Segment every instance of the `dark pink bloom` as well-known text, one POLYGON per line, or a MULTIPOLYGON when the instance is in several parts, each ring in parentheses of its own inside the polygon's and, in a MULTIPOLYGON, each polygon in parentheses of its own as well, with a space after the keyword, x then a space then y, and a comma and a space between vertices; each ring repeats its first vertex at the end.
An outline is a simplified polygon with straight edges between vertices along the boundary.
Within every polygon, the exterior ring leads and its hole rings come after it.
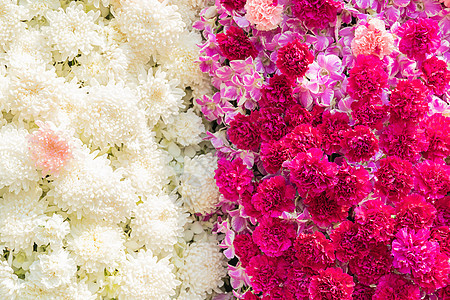
POLYGON ((338 203, 337 199, 333 197, 328 197, 324 191, 320 194, 309 195, 304 199, 304 203, 307 207, 313 221, 317 226, 322 227, 327 227, 333 223, 337 223, 342 221, 347 218, 348 214, 349 205, 338 203))
POLYGON ((288 150, 284 142, 280 141, 276 141, 272 140, 271 142, 261 144, 261 148, 260 155, 263 165, 264 169, 269 173, 273 174, 277 173, 280 169, 284 161, 289 159, 289 155, 288 150))
POLYGON ((287 127, 283 117, 284 109, 280 108, 275 108, 267 107, 269 108, 264 108, 259 111, 260 112, 258 122, 258 126, 261 138, 261 140, 265 142, 273 140, 278 140, 285 136, 287 132, 287 127))
POLYGON ((251 150, 255 151, 258 150, 260 143, 260 133, 258 124, 258 120, 260 116, 259 111, 255 111, 248 115, 237 114, 234 118, 230 123, 230 126, 227 131, 227 134, 230 141, 240 149, 247 150, 251 150))
POLYGON ((419 273, 424 274, 430 272, 432 266, 435 262, 435 258, 439 252, 439 243, 428 241, 430 235, 430 231, 426 229, 423 229, 416 232, 407 228, 403 228, 396 233, 396 238, 392 243, 392 253, 394 257, 393 266, 399 270, 399 272, 412 274, 415 273, 419 273))
POLYGON ((256 184, 252 182, 252 193, 247 190, 241 195, 240 194, 240 198, 238 202, 242 205, 242 214, 246 216, 257 218, 261 216, 259 211, 256 210, 253 205, 252 200, 252 196, 253 196, 256 189, 256 184))
POLYGON ((299 264, 296 258, 294 256, 294 261, 292 262, 288 271, 288 279, 285 284, 285 288, 291 291, 294 296, 296 300, 309 300, 309 294, 308 290, 311 279, 311 276, 316 274, 312 269, 303 267, 299 264))
POLYGON ((248 265, 251 258, 255 256, 260 254, 260 251, 258 247, 253 241, 252 236, 249 234, 240 234, 235 236, 233 243, 234 248, 236 256, 238 257, 243 267, 246 268, 248 265))
POLYGON ((241 159, 237 158, 230 162, 228 159, 223 158, 218 161, 218 167, 215 171, 215 180, 221 194, 223 194, 227 200, 233 201, 237 201, 242 194, 246 191, 251 191, 253 187, 251 183, 253 177, 253 173, 246 167, 241 159))
POLYGON ((372 129, 381 130, 383 126, 384 121, 388 119, 388 114, 386 114, 385 109, 381 106, 371 104, 363 99, 362 101, 356 101, 351 104, 351 108, 352 110, 351 114, 354 121, 356 125, 362 125, 370 127, 372 129))
POLYGON ((369 127, 360 125, 353 128, 343 132, 341 143, 342 151, 349 160, 351 162, 357 162, 369 160, 371 157, 377 153, 379 149, 378 144, 378 140, 372 132, 369 127))
POLYGON ((293 84, 292 80, 286 76, 282 74, 281 75, 275 74, 273 77, 269 78, 269 83, 263 86, 261 90, 261 98, 257 103, 262 107, 274 107, 287 108, 297 103, 295 99, 294 99, 292 94, 293 92, 292 88, 293 84))
POLYGON ((351 97, 356 100, 363 100, 369 98, 379 97, 382 93, 382 89, 387 87, 388 75, 384 69, 383 63, 377 56, 371 55, 358 55, 355 66, 349 71, 349 76, 347 90, 351 97))
POLYGON ((391 94, 389 106, 390 118, 390 123, 403 122, 409 122, 416 123, 424 118, 429 110, 428 105, 428 97, 429 91, 422 81, 416 79, 414 80, 401 80, 391 94))
POLYGON ((445 91, 445 90, 449 88, 450 80, 450 72, 447 68, 447 64, 445 61, 441 60, 434 56, 433 56, 423 62, 421 69, 423 73, 423 76, 425 80, 425 84, 437 95, 442 95, 445 91))
POLYGON ((447 300, 449 300, 450 298, 450 285, 447 285, 447 286, 443 288, 438 291, 437 291, 436 295, 438 296, 438 299, 447 300))
POLYGON ((295 207, 294 201, 296 192, 295 188, 288 184, 283 176, 276 176, 262 180, 257 189, 257 193, 252 198, 252 203, 256 210, 258 210, 263 216, 274 217, 279 217, 284 211, 290 212, 294 211, 295 207))
POLYGON ((293 223, 277 218, 273 218, 267 217, 259 220, 260 222, 253 232, 253 240, 266 255, 271 256, 281 256, 292 244, 296 236, 296 229, 293 223))
POLYGON ((394 220, 391 216, 394 214, 394 210, 391 206, 385 205, 379 200, 368 200, 361 206, 355 209, 355 222, 359 225, 360 231, 362 231, 364 235, 371 239, 375 242, 385 242, 390 241, 393 236, 394 232, 394 220))
POLYGON ((346 220, 339 224, 339 226, 333 230, 333 231, 330 235, 330 237, 336 250, 336 257, 339 261, 343 262, 347 262, 351 259, 368 254, 369 250, 369 238, 365 236, 363 231, 361 231, 358 225, 350 221, 346 220))
POLYGON ((321 232, 317 231, 312 234, 299 234, 295 241, 294 246, 296 251, 296 255, 299 264, 303 267, 307 267, 313 270, 317 271, 323 269, 332 265, 335 261, 334 250, 333 244, 328 240, 325 237, 321 232))
POLYGON ((438 163, 431 161, 427 160, 415 165, 415 177, 414 179, 415 189, 417 193, 429 199, 438 199, 443 197, 447 195, 450 191, 450 166, 448 166, 443 163, 438 163))
POLYGON ((399 50, 410 58, 417 60, 425 60, 427 54, 432 54, 439 48, 440 44, 439 27, 437 22, 431 19, 418 19, 414 20, 410 20, 404 23, 399 29, 397 33, 401 38, 399 45, 399 50))
POLYGON ((415 194, 411 194, 403 199, 403 200, 396 205, 396 216, 395 220, 396 224, 396 230, 406 227, 413 230, 417 231, 421 229, 429 229, 433 223, 435 217, 436 211, 433 205, 427 203, 423 197, 419 195, 415 194))
POLYGON ((293 41, 282 47, 278 51, 276 64, 281 73, 285 75, 293 81, 299 77, 303 77, 308 69, 309 64, 313 63, 314 57, 309 50, 307 45, 302 43, 297 39, 293 41))
POLYGON ((414 163, 419 159, 421 155, 420 152, 428 150, 428 141, 423 128, 406 123, 395 123, 387 126, 380 136, 379 143, 381 149, 388 155, 396 155, 402 159, 410 161, 414 163))
POLYGON ((341 143, 343 132, 351 128, 348 124, 349 120, 347 114, 339 112, 332 114, 328 111, 323 112, 322 124, 317 127, 322 135, 323 147, 325 153, 329 155, 339 152, 341 149, 341 143))
POLYGON ((436 253, 435 261, 431 268, 430 272, 424 273, 413 273, 413 279, 425 292, 429 294, 434 292, 438 289, 442 288, 446 286, 450 283, 449 276, 450 271, 449 258, 447 255, 440 253, 436 253))
POLYGON ((311 300, 321 300, 325 299, 330 300, 352 300, 352 296, 354 285, 353 279, 349 274, 343 273, 342 269, 338 268, 329 268, 325 270, 319 270, 319 275, 313 276, 309 287, 310 297, 311 300))
POLYGON ((424 120, 422 127, 425 129, 425 133, 428 138, 429 142, 428 148, 424 153, 423 151, 423 156, 428 159, 441 161, 450 155, 450 119, 442 114, 437 113, 424 120))
POLYGON ((450 257, 450 228, 447 226, 442 226, 438 227, 431 228, 430 241, 434 241, 439 243, 440 248, 440 252, 450 257))
POLYGON ((435 201, 435 207, 437 211, 435 221, 435 226, 450 226, 450 195, 439 199, 435 201))
POLYGON ((311 125, 314 127, 316 127, 322 123, 323 116, 325 112, 325 108, 317 105, 314 105, 311 111, 310 112, 312 118, 311 121, 311 125))
POLYGON ((327 156, 325 156, 321 150, 316 148, 312 148, 305 153, 300 153, 289 163, 290 179, 295 185, 300 196, 305 197, 309 194, 320 194, 328 188, 333 186, 337 181, 336 175, 337 173, 337 168, 336 164, 328 162, 327 156))
POLYGON ((246 273, 250 278, 251 285, 256 292, 268 292, 274 288, 279 286, 285 282, 287 277, 287 270, 288 264, 281 258, 275 257, 271 257, 264 255, 257 255, 250 260, 249 265, 246 269, 246 273))
POLYGON ((294 128, 299 125, 302 124, 307 123, 311 123, 312 119, 312 117, 311 113, 302 106, 299 104, 295 104, 297 105, 289 106, 287 109, 285 115, 285 120, 289 128, 294 128))
POLYGON ((317 0, 294 0, 291 7, 293 14, 309 28, 315 28, 322 29, 327 27, 336 20, 336 17, 341 6, 340 2, 335 1, 331 0, 325 0, 321 1, 317 0))
POLYGON ((353 300, 372 300, 372 298, 375 292, 375 289, 368 286, 367 286, 357 283, 356 285, 355 283, 354 291, 352 295, 353 296, 353 300))
POLYGON ((394 156, 390 156, 379 160, 380 166, 375 173, 376 179, 375 184, 375 188, 378 193, 393 202, 397 202, 407 195, 411 190, 413 186, 413 168, 411 163, 394 156))
POLYGON ((220 2, 224 8, 225 7, 227 10, 231 11, 236 10, 240 10, 244 8, 246 1, 244 0, 220 0, 220 2))
POLYGON ((281 143, 283 143, 288 154, 290 159, 294 158, 297 154, 301 152, 305 152, 312 148, 320 148, 322 144, 322 137, 317 129, 313 128, 310 124, 300 124, 294 128, 291 132, 284 137, 281 143))
POLYGON ((268 300, 297 300, 294 296, 294 294, 288 289, 284 287, 275 287, 265 296, 261 299, 268 300))
POLYGON ((243 296, 243 300, 256 300, 260 299, 259 297, 254 294, 250 291, 247 291, 243 296))
POLYGON ((227 59, 232 60, 244 60, 249 57, 255 58, 258 54, 258 52, 255 48, 253 44, 242 29, 238 27, 232 26, 227 29, 226 33, 220 33, 216 35, 216 40, 222 53, 227 59))
POLYGON ((381 277, 389 273, 392 266, 392 258, 390 253, 386 245, 382 244, 378 244, 370 249, 370 251, 367 255, 356 258, 351 260, 349 265, 351 273, 357 276, 359 282, 366 285, 377 284, 381 277))
POLYGON ((374 295, 372 300, 421 300, 420 290, 418 286, 413 284, 402 276, 398 274, 391 273, 386 275, 381 278, 378 284, 374 295))

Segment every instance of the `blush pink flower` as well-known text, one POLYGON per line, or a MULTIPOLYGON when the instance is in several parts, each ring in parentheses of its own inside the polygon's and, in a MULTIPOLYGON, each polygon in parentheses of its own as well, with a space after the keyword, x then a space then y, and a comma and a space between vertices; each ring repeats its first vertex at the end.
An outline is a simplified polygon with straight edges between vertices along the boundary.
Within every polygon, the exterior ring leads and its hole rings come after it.
POLYGON ((44 175, 50 174, 57 175, 60 171, 68 162, 72 157, 72 151, 69 142, 56 127, 53 123, 49 122, 43 123, 38 121, 37 123, 40 128, 29 137, 29 149, 31 156, 31 158, 35 163, 36 168, 41 169, 44 175))
POLYGON ((276 64, 279 69, 281 73, 285 75, 292 80, 294 80, 305 75, 309 65, 313 62, 314 58, 312 54, 309 50, 307 45, 302 43, 297 39, 289 43, 282 47, 278 50, 276 64))
POLYGON ((262 31, 267 31, 275 29, 280 23, 282 19, 283 6, 281 5, 274 4, 273 0, 247 0, 245 5, 246 13, 245 18, 251 23, 256 26, 256 29, 262 31))
POLYGON ((352 300, 352 294, 354 289, 354 285, 353 279, 349 274, 343 273, 342 269, 338 268, 329 268, 325 270, 319 270, 319 275, 313 276, 309 287, 310 297, 311 300, 321 300, 325 299, 330 300, 352 300))
POLYGON ((361 55, 376 55, 382 58, 385 56, 390 54, 394 49, 394 39, 392 35, 386 31, 384 21, 375 18, 370 20, 367 24, 362 24, 357 27, 355 31, 355 36, 351 43, 352 52, 356 56, 361 55))

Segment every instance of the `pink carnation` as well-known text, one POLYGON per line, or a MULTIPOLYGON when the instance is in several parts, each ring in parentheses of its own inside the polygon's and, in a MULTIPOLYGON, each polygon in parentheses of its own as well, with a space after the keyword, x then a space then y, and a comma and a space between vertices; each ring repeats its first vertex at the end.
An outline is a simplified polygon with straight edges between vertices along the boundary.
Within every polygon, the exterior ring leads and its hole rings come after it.
POLYGON ((285 211, 290 212, 294 211, 295 207, 294 200, 296 192, 292 186, 288 184, 283 176, 276 176, 264 180, 260 183, 257 189, 257 193, 252 198, 253 205, 263 216, 278 217, 285 211))
POLYGON ((30 136, 28 141, 31 158, 35 163, 36 168, 41 169, 44 175, 50 174, 57 175, 60 171, 68 162, 72 157, 72 151, 69 142, 57 129, 53 123, 43 123, 38 121, 37 123, 40 128, 32 134, 30 136))
POLYGON ((236 10, 240 10, 244 8, 246 1, 244 0, 220 0, 220 2, 224 8, 225 7, 227 10, 231 11, 236 10))
POLYGON ((346 220, 339 224, 339 226, 333 230, 330 236, 333 242, 333 244, 336 250, 336 258, 340 261, 345 263, 354 258, 368 254, 369 250, 369 238, 365 236, 363 231, 361 231, 358 225, 350 221, 346 220))
POLYGON ((393 202, 398 202, 410 192, 413 186, 413 168, 411 163, 395 156, 391 156, 382 159, 379 161, 380 165, 378 169, 375 173, 376 179, 375 184, 375 188, 378 193, 393 202))
POLYGON ((293 14, 309 28, 316 28, 321 29, 329 27, 330 23, 335 22, 338 11, 341 7, 341 3, 337 1, 329 0, 294 0, 291 7, 293 14))
POLYGON ((234 201, 238 200, 240 196, 246 191, 251 191, 253 187, 251 183, 253 177, 253 173, 246 167, 241 159, 237 158, 232 161, 230 161, 222 157, 218 162, 218 167, 215 171, 215 180, 220 192, 224 195, 227 200, 234 201))
POLYGON ((256 151, 259 147, 260 143, 260 133, 258 125, 258 120, 260 116, 259 111, 254 111, 249 115, 237 114, 231 122, 227 132, 228 137, 232 143, 236 145, 239 149, 256 151))
POLYGON ((258 129, 260 133, 261 140, 265 142, 273 140, 278 140, 285 136, 287 132, 287 127, 285 122, 283 116, 284 109, 280 108, 276 108, 268 107, 269 108, 264 108, 260 110, 260 116, 258 120, 258 129))
POLYGON ((305 152, 312 148, 320 148, 322 144, 322 137, 317 129, 308 124, 301 124, 296 127, 288 134, 283 138, 281 142, 285 145, 286 150, 289 154, 289 159, 291 159, 301 152, 305 152))
POLYGON ((355 209, 355 222, 359 227, 363 235, 375 242, 385 242, 390 241, 393 236, 394 232, 394 219, 390 217, 394 214, 394 209, 390 206, 384 204, 378 200, 368 200, 361 206, 355 209))
POLYGON ((432 199, 437 199, 443 197, 450 192, 450 166, 448 166, 443 163, 438 163, 431 161, 427 160, 416 165, 415 166, 415 188, 416 192, 427 198, 432 199))
POLYGON ((240 234, 235 236, 233 243, 234 248, 236 256, 238 257, 243 267, 246 268, 248 265, 251 258, 255 256, 260 254, 260 251, 258 247, 253 241, 252 236, 249 234, 240 234))
POLYGON ((294 128, 299 125, 302 124, 307 123, 311 123, 312 119, 312 117, 311 113, 302 106, 298 104, 292 106, 289 106, 287 109, 285 115, 285 120, 289 128, 294 128))
POLYGON ((266 255, 271 256, 281 256, 283 252, 290 248, 296 236, 296 229, 293 223, 277 218, 266 217, 259 220, 260 222, 253 232, 253 240, 266 255))
POLYGON ((333 114, 328 111, 323 113, 322 124, 318 125, 318 128, 322 136, 324 152, 329 155, 339 152, 341 149, 341 143, 343 132, 350 129, 348 116, 345 113, 337 112, 333 114))
POLYGON ((374 295, 372 300, 420 300, 421 298, 420 290, 418 286, 413 284, 402 276, 398 274, 391 273, 382 277, 377 287, 374 295))
POLYGON ((436 214, 436 210, 433 205, 427 203, 423 197, 419 195, 415 194, 411 194, 403 199, 401 202, 396 205, 396 219, 395 217, 396 225, 396 230, 406 227, 413 230, 417 231, 421 229, 429 229, 432 225, 436 214))
POLYGON ((367 98, 373 98, 378 97, 382 94, 382 89, 387 87, 388 79, 388 74, 384 69, 383 62, 378 57, 371 55, 359 55, 356 60, 355 66, 349 71, 349 76, 347 90, 351 97, 356 100, 363 100, 367 98))
POLYGON ((388 119, 388 115, 385 110, 383 106, 374 105, 369 102, 365 100, 356 101, 351 104, 351 108, 352 110, 351 114, 355 125, 362 125, 370 127, 372 129, 381 130, 383 126, 384 120, 388 119))
POLYGON ((221 33, 217 34, 216 39, 217 42, 221 51, 226 58, 230 60, 243 60, 249 57, 255 58, 258 53, 253 44, 242 29, 234 26, 229 27, 226 33, 221 33))
POLYGON ((425 80, 425 84, 437 95, 441 95, 449 88, 450 80, 450 72, 447 68, 447 63, 444 61, 437 58, 434 56, 423 62, 421 69, 423 73, 423 76, 425 80))
POLYGON ((337 199, 333 197, 328 197, 324 191, 323 193, 316 195, 318 194, 309 195, 304 199, 304 203, 307 207, 313 221, 317 226, 322 227, 326 227, 334 223, 338 223, 342 221, 347 218, 350 205, 342 203, 338 203, 337 199))
POLYGON ((266 31, 272 30, 276 28, 282 19, 283 5, 278 5, 271 0, 247 0, 245 5, 246 13, 245 18, 251 23, 255 25, 257 30, 266 31))
POLYGON ((440 227, 435 227, 431 230, 430 241, 434 241, 439 243, 440 248, 440 252, 450 257, 450 228, 447 226, 442 226, 440 227))
POLYGON ((298 262, 301 266, 310 268, 316 271, 323 269, 330 266, 334 263, 335 259, 334 250, 333 244, 328 240, 325 237, 321 232, 317 231, 312 234, 306 234, 302 233, 298 235, 295 241, 294 246, 296 251, 296 255, 298 262))
POLYGON ((294 83, 289 78, 282 74, 276 74, 269 79, 269 83, 263 86, 261 90, 261 98, 257 103, 262 107, 274 107, 287 108, 295 104, 296 102, 292 94, 293 92, 292 87, 294 83))
POLYGON ((425 133, 429 140, 428 149, 422 154, 425 158, 438 161, 441 161, 450 155, 450 118, 443 115, 444 114, 437 113, 424 120, 423 125, 425 129, 425 133))
POLYGON ((435 226, 450 226, 450 195, 444 197, 437 200, 436 200, 435 205, 436 211, 437 209, 435 221, 435 226))
POLYGON ((331 300, 352 300, 352 296, 354 285, 353 279, 349 274, 343 273, 342 269, 338 268, 329 268, 325 270, 319 270, 319 275, 313 276, 309 287, 310 297, 311 300, 320 300, 324 299, 331 300))
POLYGON ((319 194, 326 190, 328 187, 332 187, 337 181, 336 175, 337 173, 337 168, 336 164, 328 162, 328 157, 319 149, 313 148, 304 153, 300 153, 289 163, 290 179, 296 186, 298 192, 301 197, 305 197, 309 194, 319 194))
POLYGON ((418 60, 425 60, 427 54, 433 54, 439 47, 441 42, 440 39, 438 22, 431 19, 413 19, 404 23, 399 29, 397 34, 401 37, 399 45, 399 50, 410 58, 418 60))
POLYGON ((264 169, 269 173, 273 174, 277 173, 280 169, 282 165, 285 160, 289 159, 289 154, 285 142, 272 140, 271 142, 261 144, 261 148, 260 155, 263 165, 264 169))
POLYGON ((275 257, 271 257, 264 255, 257 255, 250 259, 249 265, 246 269, 246 273, 250 278, 251 285, 256 292, 263 292, 267 293, 274 288, 279 286, 285 282, 287 277, 287 272, 286 272, 288 265, 282 258, 275 257))
POLYGON ((372 298, 375 292, 375 289, 370 287, 371 286, 366 286, 358 283, 356 284, 355 285, 353 295, 353 300, 372 300, 372 298))
POLYGON ((414 281, 427 293, 430 294, 434 292, 438 289, 442 288, 446 286, 450 283, 449 277, 450 269, 449 258, 447 255, 440 253, 436 253, 435 261, 431 268, 430 272, 424 273, 414 273, 413 276, 414 281))
POLYGON ((299 39, 295 39, 295 40, 287 44, 279 49, 277 56, 276 64, 281 73, 285 75, 292 80, 294 80, 305 75, 309 67, 308 66, 313 62, 314 58, 312 54, 309 50, 307 45, 301 43, 299 39))
POLYGON ((374 18, 370 20, 367 24, 362 24, 357 27, 355 31, 355 36, 352 41, 351 44, 352 51, 355 56, 361 55, 376 55, 382 58, 385 56, 390 54, 394 49, 394 39, 392 35, 385 30, 385 24, 382 20, 374 18))
POLYGON ((378 140, 370 129, 371 128, 364 126, 360 125, 353 128, 343 132, 342 137, 341 143, 342 151, 349 160, 351 162, 359 162, 368 160, 377 153, 379 149, 378 144, 378 140))
POLYGON ((367 255, 351 260, 349 266, 352 273, 357 276, 359 282, 366 285, 377 284, 381 277, 385 275, 390 272, 392 265, 392 258, 390 253, 386 245, 382 244, 378 244, 370 249, 370 251, 367 255))

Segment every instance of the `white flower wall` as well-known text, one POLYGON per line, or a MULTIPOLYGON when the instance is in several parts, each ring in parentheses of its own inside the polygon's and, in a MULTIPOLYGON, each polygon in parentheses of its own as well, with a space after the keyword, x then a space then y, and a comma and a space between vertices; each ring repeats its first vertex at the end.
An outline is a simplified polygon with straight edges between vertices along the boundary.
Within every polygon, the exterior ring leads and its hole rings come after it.
POLYGON ((191 99, 210 93, 210 85, 196 64, 201 36, 191 27, 203 5, 202 1, 112 0, 61 1, 51 0, 0 0, 0 251, 0 299, 209 299, 220 293, 226 271, 223 256, 211 231, 215 219, 199 217, 212 213, 220 199, 213 177, 217 162, 204 138, 208 127, 197 114, 191 99))

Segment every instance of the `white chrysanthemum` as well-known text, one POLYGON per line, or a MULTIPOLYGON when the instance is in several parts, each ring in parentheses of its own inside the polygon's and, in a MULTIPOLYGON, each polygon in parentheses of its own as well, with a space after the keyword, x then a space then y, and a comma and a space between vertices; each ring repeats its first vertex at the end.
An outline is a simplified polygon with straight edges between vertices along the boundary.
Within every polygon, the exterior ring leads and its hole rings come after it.
POLYGON ((95 300, 99 298, 90 292, 86 283, 80 282, 78 283, 74 281, 69 284, 59 288, 49 290, 45 288, 42 284, 25 280, 25 282, 21 284, 21 287, 19 291, 19 296, 16 300, 84 300, 95 300))
MULTIPOLYGON (((182 282, 181 291, 181 295, 190 295, 205 298, 206 295, 215 291, 219 292, 219 289, 223 284, 222 278, 226 275, 227 271, 225 266, 226 264, 224 256, 221 252, 216 242, 208 241, 199 241, 188 246, 183 255, 184 259, 182 267, 178 270, 180 282, 182 282)), ((191 297, 185 297, 181 296, 180 299, 191 299, 191 297)))
POLYGON ((181 89, 177 88, 179 81, 175 79, 169 81, 166 77, 166 73, 158 69, 153 76, 151 69, 148 74, 140 74, 139 79, 138 93, 139 99, 139 107, 145 111, 150 125, 153 126, 158 122, 161 117, 166 124, 174 122, 174 117, 178 115, 180 108, 183 108, 183 101, 182 99, 186 93, 181 89))
POLYGON ((168 4, 172 5, 176 5, 178 7, 178 11, 181 15, 183 20, 186 24, 188 28, 191 28, 192 23, 199 19, 199 14, 200 10, 206 6, 206 1, 204 0, 168 0, 168 4))
POLYGON ((87 110, 80 112, 78 119, 78 130, 83 131, 82 135, 87 138, 91 138, 94 145, 104 148, 116 145, 118 146, 125 145, 135 142, 137 138, 147 130, 144 112, 137 107, 137 96, 132 90, 122 85, 109 84, 106 86, 98 86, 90 87, 88 96, 86 98, 86 106, 87 110))
POLYGON ((152 254, 150 250, 140 250, 135 256, 127 255, 127 260, 119 271, 119 280, 120 284, 118 293, 119 299, 128 300, 144 299, 149 300, 162 300, 169 299, 175 295, 175 288, 181 283, 175 277, 172 266, 167 258, 162 259, 158 261, 158 258, 152 254))
POLYGON ((199 48, 197 45, 201 43, 202 39, 200 34, 195 32, 189 32, 185 31, 172 47, 160 55, 159 59, 160 59, 164 71, 168 73, 169 78, 174 78, 179 80, 182 87, 192 86, 193 87, 202 84, 204 74, 201 71, 196 61, 199 59, 199 48))
POLYGON ((179 207, 174 203, 175 199, 165 194, 161 194, 157 196, 149 195, 143 200, 144 202, 138 205, 134 212, 134 217, 131 221, 131 237, 135 238, 145 244, 146 248, 151 250, 156 254, 163 252, 171 252, 179 237, 182 237, 183 227, 186 221, 179 207))
POLYGON ((83 152, 73 159, 68 166, 53 182, 54 188, 49 191, 48 195, 53 196, 56 203, 61 209, 70 213, 76 212, 78 218, 85 217, 98 220, 103 220, 115 223, 125 220, 130 215, 133 208, 138 199, 130 185, 129 180, 122 180, 122 175, 118 172, 114 172, 105 156, 95 158, 96 152, 90 155, 83 152))
POLYGON ((61 8, 55 11, 48 11, 45 16, 48 21, 49 26, 42 27, 42 31, 48 38, 48 43, 61 54, 61 60, 63 61, 67 59, 71 60, 78 55, 79 50, 83 54, 89 54, 96 45, 101 45, 102 41, 98 31, 100 26, 95 23, 100 15, 100 11, 90 11, 86 13, 83 6, 80 2, 71 2, 65 11, 61 8))
POLYGON ((156 194, 168 185, 170 181, 170 177, 174 175, 173 169, 168 165, 171 159, 166 152, 158 148, 157 144, 153 141, 149 140, 144 147, 136 151, 125 149, 121 152, 115 153, 117 157, 117 161, 114 161, 114 166, 121 169, 125 178, 128 179, 138 195, 142 196, 150 194, 156 194))
POLYGON ((19 278, 14 274, 14 270, 10 267, 6 261, 0 260, 0 293, 1 299, 8 300, 12 300, 16 299, 19 286, 19 278))
POLYGON ((38 228, 36 236, 35 241, 38 245, 45 245, 50 244, 53 250, 63 245, 63 240, 70 231, 70 226, 68 222, 64 220, 62 216, 56 213, 55 213, 38 228))
POLYGON ((99 223, 86 223, 73 225, 71 233, 68 239, 68 248, 71 252, 76 262, 81 268, 89 273, 103 271, 105 268, 112 273, 118 267, 120 262, 125 258, 124 245, 124 233, 120 228, 115 225, 111 225, 99 223))
POLYGON ((55 10, 61 7, 60 1, 56 0, 19 0, 19 5, 27 9, 25 11, 25 16, 27 20, 31 20, 33 17, 38 16, 44 16, 48 10, 55 10))
POLYGON ((216 207, 219 201, 219 196, 220 196, 214 177, 214 172, 217 167, 217 158, 210 153, 209 154, 197 156, 191 159, 189 157, 185 157, 184 162, 184 169, 181 178, 181 194, 186 205, 192 213, 206 214, 211 213, 216 207))
POLYGON ((24 32, 26 27, 25 23, 21 22, 23 10, 19 6, 14 4, 14 2, 10 0, 0 0, 0 48, 6 50, 10 42, 14 40, 24 32))
POLYGON ((170 140, 174 140, 178 143, 183 146, 187 146, 200 143, 202 140, 200 136, 203 133, 205 133, 205 128, 200 117, 195 114, 191 108, 186 112, 181 114, 176 118, 174 122, 167 125, 167 129, 165 133, 166 138, 170 140))
POLYGON ((43 64, 53 64, 52 57, 51 48, 47 45, 45 36, 40 30, 34 29, 29 29, 24 31, 12 41, 9 47, 8 52, 4 54, 8 67, 19 69, 28 69, 29 72, 33 68, 38 68, 43 64))
POLYGON ((77 271, 77 267, 75 261, 70 257, 69 252, 62 249, 48 254, 43 254, 39 255, 37 260, 30 265, 30 273, 26 276, 26 280, 44 288, 50 290, 58 288, 69 284, 76 279, 75 275, 77 271))
POLYGON ((30 184, 39 180, 39 175, 33 164, 28 150, 27 131, 23 129, 18 129, 11 125, 7 125, 0 128, 0 188, 7 186, 9 186, 9 190, 17 192, 22 188, 26 190, 28 189, 30 184))
POLYGON ((21 250, 27 251, 31 251, 38 230, 40 225, 45 222, 48 218, 44 213, 48 205, 46 201, 39 199, 43 191, 35 185, 26 192, 24 191, 17 194, 13 193, 5 193, 0 200, 0 243, 17 252, 21 250))
POLYGON ((116 7, 115 14, 118 23, 122 32, 126 34, 129 42, 133 49, 140 55, 143 62, 147 62, 151 56, 159 52, 164 52, 166 48, 171 46, 177 40, 185 25, 182 20, 181 15, 176 11, 178 7, 171 5, 167 5, 156 0, 124 0, 116 7))

